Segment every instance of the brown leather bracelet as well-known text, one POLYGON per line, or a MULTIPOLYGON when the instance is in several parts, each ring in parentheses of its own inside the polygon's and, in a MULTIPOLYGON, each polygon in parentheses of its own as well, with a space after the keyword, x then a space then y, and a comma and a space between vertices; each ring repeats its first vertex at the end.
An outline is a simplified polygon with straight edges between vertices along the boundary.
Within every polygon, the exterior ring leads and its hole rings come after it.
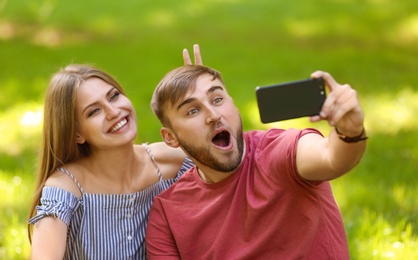
POLYGON ((347 143, 354 143, 368 139, 367 135, 366 137, 365 134, 365 130, 363 126, 362 133, 361 131, 360 135, 353 137, 349 137, 343 134, 336 128, 335 129, 338 136, 341 140, 347 143))

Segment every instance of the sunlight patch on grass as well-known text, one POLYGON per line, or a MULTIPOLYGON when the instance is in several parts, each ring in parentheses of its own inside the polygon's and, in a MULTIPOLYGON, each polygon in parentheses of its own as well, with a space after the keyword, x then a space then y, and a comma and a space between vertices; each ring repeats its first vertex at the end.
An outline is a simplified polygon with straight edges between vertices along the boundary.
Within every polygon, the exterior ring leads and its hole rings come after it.
POLYGON ((0 208, 5 208, 13 206, 24 205, 29 205, 30 200, 33 189, 33 179, 27 177, 32 175, 30 173, 21 171, 11 172, 0 170, 0 208))
POLYGON ((370 186, 370 183, 357 182, 355 178, 352 179, 343 177, 336 180, 332 181, 333 192, 341 210, 349 238, 351 251, 354 254, 352 259, 416 259, 411 256, 418 257, 417 253, 418 239, 417 235, 414 231, 415 215, 417 211, 418 199, 417 192, 413 185, 408 186, 408 184, 385 185, 384 183, 376 183, 370 186))
POLYGON ((7 227, 3 228, 4 232, 0 238, 5 243, 0 246, 0 259, 29 259, 30 251, 30 246, 29 242, 27 238, 27 226, 19 223, 17 215, 13 214, 11 221, 11 223, 8 223, 7 227))
POLYGON ((417 115, 418 111, 418 92, 409 87, 402 87, 399 92, 393 94, 385 93, 381 93, 361 99, 366 116, 366 126, 369 132, 375 132, 395 135, 401 130, 413 130, 418 129, 418 119, 417 115))
POLYGON ((11 173, 0 170, 0 218, 3 222, 0 222, 0 239, 3 243, 0 244, 0 259, 28 259, 30 248, 29 242, 27 238, 27 228, 26 224, 27 210, 29 206, 31 195, 33 191, 33 180, 28 178, 23 179, 22 176, 26 176, 29 174, 22 172, 11 173), (17 211, 15 207, 21 208, 22 210, 17 211))
POLYGON ((51 47, 56 47, 62 44, 63 39, 58 31, 52 28, 45 28, 35 32, 32 39, 33 43, 37 45, 51 47))
POLYGON ((111 16, 102 16, 98 18, 97 18, 91 22, 90 26, 92 26, 92 30, 95 31, 105 34, 108 34, 116 32, 119 30, 118 26, 119 26, 118 22, 111 16))
POLYGON ((368 210, 364 210, 362 214, 358 218, 355 225, 355 230, 353 230, 352 243, 352 247, 356 248, 356 252, 358 259, 417 259, 413 257, 418 257, 417 249, 418 243, 418 238, 414 236, 411 224, 404 218, 400 219, 397 223, 391 225, 388 220, 386 220, 382 213, 379 213, 368 210))
POLYGON ((390 39, 393 43, 398 44, 399 42, 408 43, 413 43, 418 42, 418 14, 414 14, 416 15, 406 17, 395 27, 393 32, 389 34, 390 39))
MULTIPOLYGON (((69 31, 50 26, 44 26, 37 24, 21 24, 6 20, 0 20, 0 39, 9 40, 21 38, 26 38, 30 42, 36 45, 48 47, 57 47, 65 44, 86 43, 92 37, 89 32, 85 32, 81 30, 77 31, 69 31)), ((109 32, 109 28, 116 30, 116 25, 111 28, 110 24, 103 21, 99 21, 93 24, 96 26, 93 28, 102 33, 104 29, 98 30, 102 28, 106 28, 105 32, 109 32)))
POLYGON ((418 196, 416 189, 402 185, 395 185, 392 189, 392 197, 396 202, 399 210, 406 212, 411 211, 409 212, 414 212, 418 216, 418 196))
POLYGON ((294 20, 289 20, 285 22, 285 26, 287 27, 289 34, 290 32, 293 36, 300 37, 309 37, 314 36, 323 31, 323 25, 319 23, 316 21, 304 21, 296 19, 294 20))
POLYGON ((372 187, 371 186, 358 181, 352 181, 356 178, 352 175, 349 177, 342 177, 332 181, 332 187, 334 195, 342 212, 348 212, 353 209, 353 206, 360 208, 368 207, 378 211, 384 211, 396 209, 396 214, 408 216, 409 218, 414 219, 417 217, 418 209, 418 194, 414 184, 385 184, 381 182, 374 183, 372 187))
POLYGON ((169 10, 165 10, 161 9, 161 10, 156 11, 149 14, 147 20, 149 25, 152 25, 153 27, 164 28, 169 28, 175 26, 177 21, 176 16, 173 12, 169 10))
POLYGON ((0 21, 0 39, 4 39, 5 40, 13 38, 16 33, 16 29, 14 28, 13 24, 7 21, 0 21))
POLYGON ((41 110, 36 110, 38 111, 27 111, 23 116, 21 119, 20 124, 21 125, 25 127, 35 127, 41 124, 42 122, 43 115, 41 110))
POLYGON ((35 149, 39 146, 42 127, 42 105, 40 104, 29 103, 22 105, 16 106, 9 109, 0 115, 0 153, 11 155, 16 155, 27 149, 35 149))

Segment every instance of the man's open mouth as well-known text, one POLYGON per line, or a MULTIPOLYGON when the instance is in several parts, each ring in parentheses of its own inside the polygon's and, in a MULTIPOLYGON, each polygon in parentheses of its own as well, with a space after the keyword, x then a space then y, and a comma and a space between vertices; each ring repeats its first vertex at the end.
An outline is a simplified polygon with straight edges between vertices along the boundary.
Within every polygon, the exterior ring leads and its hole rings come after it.
POLYGON ((216 145, 216 146, 223 147, 227 147, 230 143, 230 133, 226 131, 223 131, 219 133, 212 139, 212 143, 216 145))

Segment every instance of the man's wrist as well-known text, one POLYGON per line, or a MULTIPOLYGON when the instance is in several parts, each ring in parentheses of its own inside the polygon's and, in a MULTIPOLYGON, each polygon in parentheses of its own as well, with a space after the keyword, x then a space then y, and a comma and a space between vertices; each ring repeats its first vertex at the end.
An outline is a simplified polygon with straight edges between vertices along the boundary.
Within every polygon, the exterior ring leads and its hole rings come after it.
POLYGON ((368 138, 366 135, 365 129, 364 126, 361 132, 358 136, 350 137, 340 132, 336 126, 335 128, 336 132, 338 136, 340 139, 341 140, 347 143, 354 143, 366 140, 368 138))

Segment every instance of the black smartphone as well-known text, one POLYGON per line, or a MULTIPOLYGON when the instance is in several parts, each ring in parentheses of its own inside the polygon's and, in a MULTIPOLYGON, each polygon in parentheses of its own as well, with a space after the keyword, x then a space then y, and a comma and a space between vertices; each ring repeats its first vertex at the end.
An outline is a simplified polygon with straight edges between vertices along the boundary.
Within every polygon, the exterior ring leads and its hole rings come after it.
POLYGON ((297 118, 301 117, 318 115, 326 98, 325 84, 322 78, 315 79, 308 79, 284 83, 267 86, 260 86, 256 87, 256 96, 261 120, 263 123, 267 123, 297 118))

